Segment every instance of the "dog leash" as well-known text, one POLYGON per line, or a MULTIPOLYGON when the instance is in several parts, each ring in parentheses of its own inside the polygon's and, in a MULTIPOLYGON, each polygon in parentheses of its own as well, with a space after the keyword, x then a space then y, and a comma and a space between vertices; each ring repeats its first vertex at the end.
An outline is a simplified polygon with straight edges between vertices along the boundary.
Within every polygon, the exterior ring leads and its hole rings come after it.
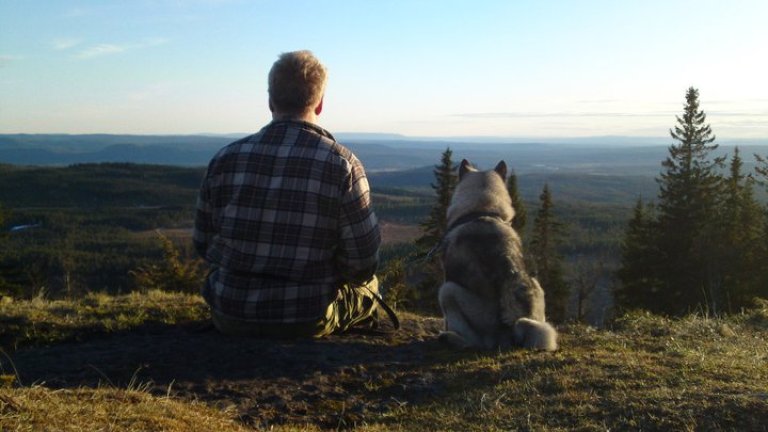
POLYGON ((396 330, 400 328, 400 323, 398 317, 388 304, 384 300, 379 292, 375 292, 366 286, 362 286, 370 295, 375 301, 385 312, 396 330))

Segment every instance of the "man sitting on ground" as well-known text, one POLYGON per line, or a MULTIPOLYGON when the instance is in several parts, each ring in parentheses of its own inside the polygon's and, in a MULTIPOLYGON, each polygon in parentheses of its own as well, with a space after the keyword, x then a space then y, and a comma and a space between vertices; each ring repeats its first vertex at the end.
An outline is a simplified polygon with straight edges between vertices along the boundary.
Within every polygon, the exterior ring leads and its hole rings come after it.
POLYGON ((203 290, 203 296, 210 306, 215 327, 223 333, 271 337, 326 336, 372 320, 377 305, 378 283, 374 273, 377 268, 380 232, 371 204, 369 187, 363 166, 351 151, 338 143, 331 134, 316 123, 322 110, 327 70, 310 51, 283 53, 270 69, 268 80, 269 104, 273 120, 258 132, 234 142, 220 150, 210 162, 200 189, 195 220, 194 241, 196 249, 212 267, 203 290))

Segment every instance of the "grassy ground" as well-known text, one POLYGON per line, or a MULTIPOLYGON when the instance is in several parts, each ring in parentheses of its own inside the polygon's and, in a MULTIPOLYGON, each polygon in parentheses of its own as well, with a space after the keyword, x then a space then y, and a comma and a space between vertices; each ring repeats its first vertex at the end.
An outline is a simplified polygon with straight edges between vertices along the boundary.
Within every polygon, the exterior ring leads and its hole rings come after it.
POLYGON ((175 324, 203 319, 208 316, 207 307, 200 296, 156 291, 150 291, 146 293, 132 293, 127 295, 113 296, 101 293, 91 293, 78 300, 50 300, 40 297, 31 300, 14 301, 9 297, 0 297, 0 347, 7 349, 15 349, 22 346, 86 339, 97 334, 107 334, 153 324, 175 324))
MULTIPOLYGON (((433 341, 440 320, 403 313, 404 331, 386 337, 352 336, 315 343, 266 342, 253 348, 253 359, 272 359, 271 373, 213 379, 209 376, 178 378, 187 381, 188 392, 174 393, 168 383, 166 394, 140 379, 119 385, 48 385, 44 382, 19 384, 14 371, 25 367, 12 361, 63 349, 74 351, 97 340, 146 328, 147 322, 179 325, 205 317, 205 307, 197 296, 153 292, 116 297, 93 295, 76 302, 51 302, 41 299, 25 302, 7 302, 0 305, 0 331, 5 352, 0 354, 0 369, 4 384, 0 386, 0 430, 216 431, 273 429, 278 431, 352 429, 362 431, 460 430, 465 431, 523 430, 548 431, 645 430, 768 431, 768 302, 758 302, 754 309, 724 319, 693 316, 671 320, 643 313, 632 313, 615 320, 609 329, 599 330, 581 325, 561 326, 561 350, 553 354, 516 350, 505 352, 452 352, 433 341), (315 359, 294 375, 286 372, 291 366, 279 356, 286 354, 315 359), (344 351, 344 363, 334 364, 334 354, 344 351), (217 388, 217 380, 229 382, 217 388)), ((223 351, 243 354, 243 340, 210 337, 212 343, 220 343, 223 351)))

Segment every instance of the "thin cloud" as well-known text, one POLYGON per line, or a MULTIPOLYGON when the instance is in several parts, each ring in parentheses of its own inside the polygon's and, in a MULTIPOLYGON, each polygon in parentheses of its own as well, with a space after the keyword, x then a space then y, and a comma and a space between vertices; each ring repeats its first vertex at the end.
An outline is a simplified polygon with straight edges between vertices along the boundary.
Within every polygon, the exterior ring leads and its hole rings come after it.
POLYGON ((453 114, 452 117, 457 117, 477 119, 494 119, 517 118, 572 118, 595 117, 667 117, 676 113, 670 112, 636 113, 628 112, 491 112, 489 113, 465 113, 453 114))
MULTIPOLYGON (((456 117, 468 119, 492 120, 497 119, 552 118, 566 119, 571 118, 671 118, 680 115, 680 111, 657 111, 655 112, 545 112, 499 112, 477 113, 462 113, 450 115, 452 117, 456 117)), ((768 112, 762 111, 710 111, 704 110, 705 115, 712 117, 764 118, 768 116, 768 112)))
POLYGON ((77 38, 58 38, 52 41, 52 45, 53 49, 58 50, 66 50, 77 46, 81 44, 82 40, 77 38))
POLYGON ((76 57, 82 59, 87 59, 101 56, 120 53, 126 51, 128 48, 125 46, 110 44, 99 44, 88 48, 80 52, 76 57))
POLYGON ((94 12, 90 9, 82 8, 73 8, 68 10, 62 15, 66 18, 78 18, 90 15, 94 12))
POLYGON ((705 114, 710 115, 722 117, 768 117, 768 112, 744 112, 722 111, 714 111, 708 112, 705 110, 705 114))
POLYGON ((91 58, 122 53, 130 50, 134 50, 158 46, 167 43, 168 40, 164 38, 147 38, 140 42, 128 44, 111 44, 105 43, 92 46, 80 52, 76 57, 80 59, 89 59, 91 58))
POLYGON ((17 57, 5 55, 0 55, 0 68, 2 68, 6 67, 12 63, 13 61, 17 59, 17 57))
POLYGON ((579 100, 575 101, 578 103, 589 104, 608 104, 612 103, 623 102, 622 100, 618 99, 587 99, 583 100, 579 100))

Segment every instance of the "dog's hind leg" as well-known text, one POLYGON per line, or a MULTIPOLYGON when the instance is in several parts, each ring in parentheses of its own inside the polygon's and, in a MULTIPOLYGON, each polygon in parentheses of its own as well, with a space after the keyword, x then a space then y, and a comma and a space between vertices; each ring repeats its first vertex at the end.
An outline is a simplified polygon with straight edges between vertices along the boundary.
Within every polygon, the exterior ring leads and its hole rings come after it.
POLYGON ((439 340, 459 349, 474 348, 493 348, 497 343, 497 336, 495 330, 497 318, 495 308, 460 285, 447 280, 439 289, 439 301, 445 321, 445 330, 439 335, 439 340))

